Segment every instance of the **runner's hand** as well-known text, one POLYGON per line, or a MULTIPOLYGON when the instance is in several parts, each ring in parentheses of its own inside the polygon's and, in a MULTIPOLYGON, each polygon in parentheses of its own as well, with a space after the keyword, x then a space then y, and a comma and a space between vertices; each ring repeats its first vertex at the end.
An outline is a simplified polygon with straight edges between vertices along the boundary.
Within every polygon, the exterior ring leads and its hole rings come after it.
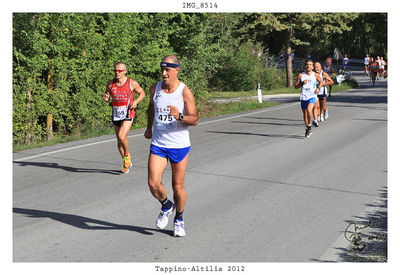
POLYGON ((129 109, 136 109, 137 108, 137 104, 138 103, 134 102, 130 105, 129 109))
POLYGON ((170 108, 170 114, 168 115, 174 116, 177 121, 179 118, 179 111, 177 107, 175 106, 170 105, 166 107, 170 108))

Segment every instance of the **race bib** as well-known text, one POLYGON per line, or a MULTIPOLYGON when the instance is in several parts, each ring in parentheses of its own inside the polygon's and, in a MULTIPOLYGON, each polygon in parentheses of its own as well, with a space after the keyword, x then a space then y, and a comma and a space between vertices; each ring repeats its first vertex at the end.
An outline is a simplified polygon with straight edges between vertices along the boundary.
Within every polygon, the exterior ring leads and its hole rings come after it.
POLYGON ((308 91, 307 92, 313 89, 314 87, 314 86, 310 79, 308 79, 306 84, 304 85, 303 86, 304 91, 308 91))
POLYGON ((127 114, 128 110, 127 111, 127 106, 113 106, 113 121, 119 121, 123 120, 127 118, 127 114))
POLYGON ((155 113, 156 123, 156 127, 161 130, 165 130, 175 128, 176 123, 176 120, 174 116, 170 115, 170 108, 161 108, 161 107, 156 109, 156 115, 155 113))

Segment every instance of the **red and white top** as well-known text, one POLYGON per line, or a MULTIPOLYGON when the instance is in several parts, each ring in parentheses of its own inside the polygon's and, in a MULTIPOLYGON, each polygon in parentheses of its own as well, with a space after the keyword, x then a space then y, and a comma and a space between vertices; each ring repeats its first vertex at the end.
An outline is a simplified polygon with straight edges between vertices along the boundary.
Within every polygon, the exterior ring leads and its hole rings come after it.
POLYGON ((127 78, 127 80, 122 86, 118 86, 114 78, 112 86, 111 91, 113 110, 113 121, 130 120, 134 119, 135 115, 134 109, 129 109, 131 104, 133 103, 134 91, 130 89, 130 78, 127 78))

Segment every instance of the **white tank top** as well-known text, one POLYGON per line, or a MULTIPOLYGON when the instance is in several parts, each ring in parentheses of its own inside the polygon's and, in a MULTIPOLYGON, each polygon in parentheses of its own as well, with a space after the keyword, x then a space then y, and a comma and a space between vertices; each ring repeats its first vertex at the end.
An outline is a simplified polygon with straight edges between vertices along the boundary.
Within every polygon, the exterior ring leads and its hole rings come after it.
MULTIPOLYGON (((322 86, 319 91, 318 95, 322 95, 326 94, 327 87, 326 86, 322 86)), ((320 77, 323 81, 323 83, 325 83, 325 79, 323 77, 323 71, 321 71, 320 76, 320 77)))
POLYGON ((311 75, 307 75, 305 71, 304 73, 303 71, 301 79, 302 82, 307 79, 307 83, 303 85, 301 89, 300 100, 304 101, 313 98, 317 97, 317 95, 315 93, 316 88, 318 83, 316 78, 315 76, 315 72, 311 72, 313 73, 311 75))
POLYGON ((178 107, 179 113, 185 114, 183 96, 183 90, 186 85, 182 81, 174 92, 170 93, 165 93, 161 87, 162 81, 157 83, 153 98, 154 104, 154 119, 152 139, 152 144, 163 148, 185 148, 190 146, 190 140, 188 126, 176 120, 174 116, 169 116, 170 109, 166 107, 170 105, 178 107))

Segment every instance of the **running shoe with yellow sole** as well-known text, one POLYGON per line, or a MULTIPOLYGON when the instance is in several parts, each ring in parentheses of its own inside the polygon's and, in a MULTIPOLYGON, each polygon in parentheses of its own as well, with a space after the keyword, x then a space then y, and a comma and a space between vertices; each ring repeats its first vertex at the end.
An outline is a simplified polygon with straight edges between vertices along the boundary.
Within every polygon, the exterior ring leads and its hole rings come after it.
POLYGON ((128 156, 124 157, 124 161, 122 165, 122 169, 121 172, 124 173, 129 173, 129 170, 132 166, 131 157, 129 153, 128 156))

